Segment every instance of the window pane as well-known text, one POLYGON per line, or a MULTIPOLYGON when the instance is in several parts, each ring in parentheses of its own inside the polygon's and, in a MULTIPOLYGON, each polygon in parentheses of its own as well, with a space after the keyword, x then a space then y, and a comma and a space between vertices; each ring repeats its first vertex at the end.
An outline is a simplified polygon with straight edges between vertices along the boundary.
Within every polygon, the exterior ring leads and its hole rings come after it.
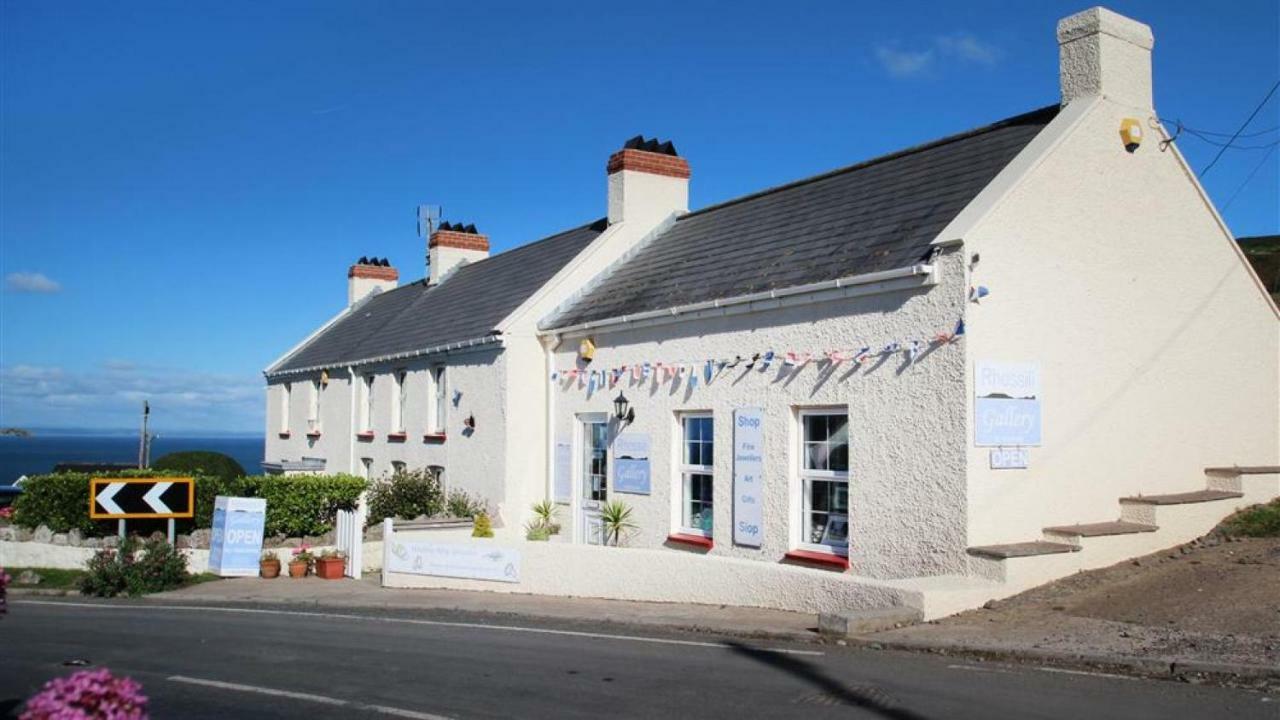
POLYGON ((810 499, 810 508, 815 511, 828 511, 830 507, 829 483, 818 480, 813 480, 809 482, 811 486, 810 499))
POLYGON ((708 430, 708 437, 703 446, 702 459, 702 464, 706 466, 712 466, 714 463, 713 451, 714 447, 714 442, 710 436, 710 430, 708 430))
POLYGON ((833 511, 843 513, 848 513, 848 484, 844 482, 830 483, 832 484, 832 502, 831 507, 833 511))
POLYGON ((809 441, 821 441, 827 438, 825 416, 817 415, 806 415, 804 418, 804 440, 809 441))
POLYGON ((805 468, 815 470, 827 470, 828 466, 827 449, 825 443, 806 443, 805 448, 805 468))

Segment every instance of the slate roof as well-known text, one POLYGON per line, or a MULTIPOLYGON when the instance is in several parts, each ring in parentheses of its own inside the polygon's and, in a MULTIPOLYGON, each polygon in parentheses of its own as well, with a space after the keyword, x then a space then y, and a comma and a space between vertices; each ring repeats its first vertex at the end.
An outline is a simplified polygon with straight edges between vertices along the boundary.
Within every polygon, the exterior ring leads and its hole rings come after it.
POLYGON ((564 327, 627 315, 908 266, 927 258, 932 240, 1059 111, 1054 105, 947 138, 689 213, 541 326, 564 327))
POLYGON ((401 354, 491 336, 498 323, 543 285, 608 226, 602 219, 458 268, 441 283, 430 287, 423 279, 371 297, 267 372, 271 375, 310 368, 326 368, 384 356, 401 354))

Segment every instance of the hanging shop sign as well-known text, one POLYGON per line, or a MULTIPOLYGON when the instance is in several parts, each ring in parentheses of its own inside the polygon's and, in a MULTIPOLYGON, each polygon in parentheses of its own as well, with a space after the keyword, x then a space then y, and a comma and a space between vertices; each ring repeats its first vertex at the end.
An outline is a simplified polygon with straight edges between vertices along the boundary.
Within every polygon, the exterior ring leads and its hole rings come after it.
POLYGON ((989 451, 990 469, 1026 469, 1029 464, 1029 452, 1027 448, 1018 447, 1016 448, 996 448, 989 451))
POLYGON ((975 445, 980 446, 1039 446, 1041 442, 1041 386, 1040 367, 1038 363, 980 362, 975 364, 975 445))
POLYGON ((615 439, 613 445, 613 490, 617 492, 647 495, 651 493, 650 462, 650 435, 642 433, 621 433, 615 439))
POLYGON ((258 575, 264 535, 266 499, 218 496, 215 500, 211 529, 209 566, 210 572, 225 577, 258 575))
POLYGON ((390 572, 514 583, 520 582, 521 557, 517 550, 482 542, 464 543, 401 542, 393 538, 386 557, 387 569, 390 572))
POLYGON ((734 412, 733 537, 734 544, 752 547, 761 547, 763 539, 763 410, 759 408, 738 408, 734 412))
POLYGON ((565 441, 557 441, 555 446, 553 498, 556 503, 570 503, 572 495, 572 443, 565 441))

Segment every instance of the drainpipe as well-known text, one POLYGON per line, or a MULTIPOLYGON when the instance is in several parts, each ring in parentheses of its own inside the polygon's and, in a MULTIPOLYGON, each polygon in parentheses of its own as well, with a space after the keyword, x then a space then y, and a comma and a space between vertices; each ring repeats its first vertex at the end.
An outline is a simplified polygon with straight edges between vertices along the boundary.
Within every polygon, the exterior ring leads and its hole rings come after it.
POLYGON ((560 335, 540 336, 544 349, 544 380, 546 384, 546 439, 546 468, 544 486, 544 499, 555 501, 554 490, 555 476, 555 414, 556 384, 551 379, 554 366, 554 360, 553 349, 560 343, 560 335))
POLYGON ((355 443, 357 402, 356 397, 356 374, 354 366, 348 366, 349 378, 349 429, 348 433, 349 453, 349 475, 360 475, 356 470, 355 443))

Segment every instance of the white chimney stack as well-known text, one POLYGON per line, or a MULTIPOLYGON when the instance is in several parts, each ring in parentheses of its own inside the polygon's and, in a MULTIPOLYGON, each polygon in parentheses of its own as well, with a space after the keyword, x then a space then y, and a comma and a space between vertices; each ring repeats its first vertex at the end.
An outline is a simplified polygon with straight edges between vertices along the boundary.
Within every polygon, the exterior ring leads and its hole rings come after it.
POLYGON ((348 300, 350 307, 371 294, 396 288, 398 283, 398 271, 385 259, 361 257, 358 262, 350 267, 348 273, 348 300))
POLYGON ((1147 110, 1153 108, 1151 52, 1153 45, 1153 37, 1150 27, 1102 7, 1094 7, 1058 21, 1057 36, 1060 47, 1060 76, 1062 103, 1066 105, 1077 99, 1100 96, 1119 103, 1147 110))
POLYGON ((626 221, 658 223, 673 213, 688 212, 689 163, 677 154, 674 145, 669 141, 660 143, 657 139, 646 140, 641 136, 636 136, 625 143, 623 148, 612 155, 607 162, 608 184, 608 223, 613 224, 626 221))

